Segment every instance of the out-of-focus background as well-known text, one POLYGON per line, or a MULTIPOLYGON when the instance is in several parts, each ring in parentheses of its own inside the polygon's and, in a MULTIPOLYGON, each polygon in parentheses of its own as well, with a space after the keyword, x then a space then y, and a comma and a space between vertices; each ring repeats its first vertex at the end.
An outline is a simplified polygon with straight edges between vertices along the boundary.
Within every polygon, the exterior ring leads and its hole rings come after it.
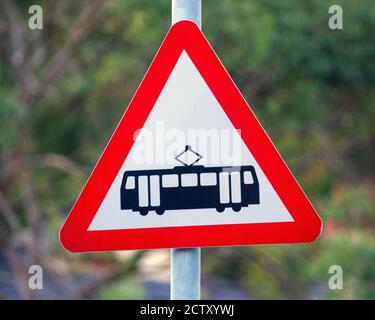
MULTIPOLYGON (((216 248, 202 249, 202 297, 216 299, 307 299, 331 298, 346 299, 375 299, 375 186, 374 182, 375 146, 375 6, 374 0, 316 0, 312 1, 278 0, 202 0, 203 31, 322 218, 325 227, 321 238, 313 244, 216 248), (334 4, 342 5, 344 16, 344 30, 330 30, 328 8, 334 4), (328 283, 331 276, 328 269, 333 265, 341 266, 343 271, 343 289, 331 290, 328 283)), ((169 250, 163 250, 81 254, 70 254, 61 247, 58 238, 59 229, 135 91, 170 26, 171 6, 170 0, 13 1, 1 0, 0 8, 0 299, 38 299, 67 298, 118 299, 169 298, 169 250), (34 3, 43 7, 43 30, 29 30, 28 25, 28 9, 34 3), (41 265, 44 273, 43 290, 29 290, 29 265, 41 265)))

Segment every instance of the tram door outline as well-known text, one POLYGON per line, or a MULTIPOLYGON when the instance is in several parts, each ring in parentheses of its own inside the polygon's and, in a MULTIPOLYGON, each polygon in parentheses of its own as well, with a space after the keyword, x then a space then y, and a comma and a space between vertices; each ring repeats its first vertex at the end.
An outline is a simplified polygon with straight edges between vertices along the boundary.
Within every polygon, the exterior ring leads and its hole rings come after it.
POLYGON ((157 207, 161 205, 160 198, 160 190, 161 186, 160 181, 160 175, 142 175, 137 177, 138 189, 138 195, 139 207, 157 207))
POLYGON ((241 181, 240 172, 219 172, 219 193, 220 203, 225 204, 232 202, 233 203, 241 203, 241 181))

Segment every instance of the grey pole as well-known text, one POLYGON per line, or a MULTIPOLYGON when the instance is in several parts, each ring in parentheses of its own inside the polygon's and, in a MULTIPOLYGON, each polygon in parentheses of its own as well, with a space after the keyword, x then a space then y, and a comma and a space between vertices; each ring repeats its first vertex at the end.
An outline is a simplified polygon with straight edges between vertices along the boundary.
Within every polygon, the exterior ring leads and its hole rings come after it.
POLYGON ((200 264, 201 248, 184 248, 182 249, 171 249, 171 300, 200 300, 200 264))
MULTIPOLYGON (((171 249, 171 300, 200 300, 200 268, 201 248, 180 248, 178 249, 171 249)), ((172 24, 182 20, 190 20, 196 23, 201 29, 201 0, 172 0, 172 24)))
POLYGON ((182 20, 190 20, 194 22, 201 28, 201 0, 172 0, 172 24, 182 20))

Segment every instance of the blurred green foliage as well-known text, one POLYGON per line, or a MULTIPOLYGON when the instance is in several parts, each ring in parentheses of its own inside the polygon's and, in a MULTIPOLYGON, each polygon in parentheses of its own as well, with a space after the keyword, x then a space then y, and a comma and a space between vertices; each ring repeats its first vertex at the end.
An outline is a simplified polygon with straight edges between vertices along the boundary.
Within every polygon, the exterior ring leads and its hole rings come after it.
POLYGON ((107 300, 120 300, 133 299, 131 300, 140 299, 144 299, 144 294, 143 289, 141 283, 134 278, 130 279, 122 279, 122 281, 116 282, 104 288, 100 293, 99 298, 107 300))
MULTIPOLYGON (((375 8, 373 0, 337 0, 344 10, 344 30, 329 30, 328 25, 330 0, 303 1, 287 0, 203 0, 203 31, 321 216, 324 223, 323 236, 314 244, 211 249, 203 250, 203 277, 221 277, 240 282, 252 298, 307 298, 375 299, 375 202, 374 169, 375 125, 375 8), (341 265, 344 272, 344 289, 331 291, 328 286, 330 265, 341 265)), ((31 168, 33 186, 44 217, 48 223, 55 254, 61 254, 56 233, 140 82, 170 25, 170 0, 109 0, 100 7, 94 31, 76 45, 57 80, 43 85, 43 92, 31 101, 22 101, 22 87, 8 57, 10 48, 7 31, 0 33, 0 147, 2 151, 0 187, 16 211, 20 220, 27 209, 23 208, 18 181, 5 178, 8 155, 16 152, 24 141, 21 157, 50 154, 62 155, 78 166, 79 170, 37 166, 31 168)), ((73 26, 72 22, 82 8, 82 3, 75 1, 40 1, 45 10, 45 27, 34 46, 32 37, 27 43, 28 63, 33 66, 35 80, 41 79, 44 67, 64 44, 73 26)), ((111 285, 100 294, 104 298, 137 298, 143 295, 136 281, 126 288, 111 285)), ((0 225, 0 233, 6 239, 11 233, 5 223, 0 225)), ((28 1, 17 1, 20 11, 26 12, 28 1)))

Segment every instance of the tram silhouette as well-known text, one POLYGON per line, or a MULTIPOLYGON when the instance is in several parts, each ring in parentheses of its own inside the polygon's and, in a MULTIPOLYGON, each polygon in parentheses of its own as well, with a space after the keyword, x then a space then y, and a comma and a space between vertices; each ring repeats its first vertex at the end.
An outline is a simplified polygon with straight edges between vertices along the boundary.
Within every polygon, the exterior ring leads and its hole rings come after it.
POLYGON ((252 165, 240 166, 208 167, 200 165, 186 165, 184 166, 179 166, 169 169, 156 169, 148 170, 126 171, 123 176, 120 193, 121 197, 121 210, 130 210, 138 212, 142 215, 146 215, 151 211, 156 211, 157 215, 162 215, 166 210, 195 209, 213 208, 218 212, 222 212, 227 208, 232 208, 236 213, 243 207, 260 203, 259 184, 255 169, 252 165))

